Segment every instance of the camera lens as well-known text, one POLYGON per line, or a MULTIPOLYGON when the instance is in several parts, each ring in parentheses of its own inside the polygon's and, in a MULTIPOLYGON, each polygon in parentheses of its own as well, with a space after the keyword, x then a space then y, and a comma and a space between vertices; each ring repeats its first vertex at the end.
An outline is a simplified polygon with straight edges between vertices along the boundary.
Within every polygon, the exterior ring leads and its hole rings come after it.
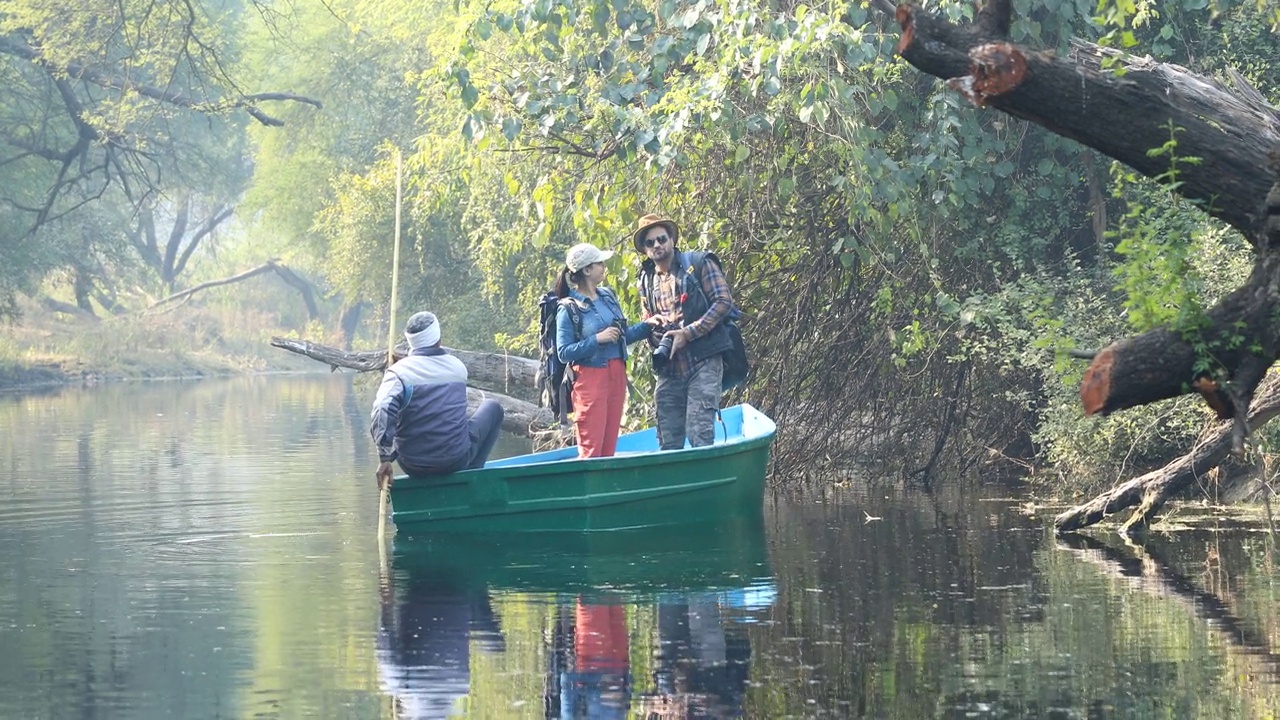
POLYGON ((652 356, 653 360, 654 368, 660 372, 664 370, 670 358, 673 340, 673 336, 668 335, 663 337, 658 346, 654 351, 652 356))
POLYGON ((660 356, 665 359, 669 360, 673 342, 673 336, 668 335, 663 337, 658 346, 654 351, 654 356, 660 356))

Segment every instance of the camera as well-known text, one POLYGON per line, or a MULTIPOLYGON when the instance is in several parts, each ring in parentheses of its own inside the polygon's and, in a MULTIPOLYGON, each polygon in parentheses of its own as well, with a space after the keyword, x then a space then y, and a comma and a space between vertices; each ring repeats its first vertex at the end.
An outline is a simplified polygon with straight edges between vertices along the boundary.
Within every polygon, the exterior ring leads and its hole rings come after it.
MULTIPOLYGON (((653 352, 652 359, 653 365, 655 370, 660 373, 665 371, 667 365, 671 358, 671 354, 674 337, 674 335, 664 334, 661 340, 653 352)), ((668 327, 663 331, 673 329, 673 327, 668 327)))
POLYGON ((617 328, 620 332, 617 342, 625 343, 627 330, 627 326, 624 320, 620 318, 614 318, 605 328, 617 328))

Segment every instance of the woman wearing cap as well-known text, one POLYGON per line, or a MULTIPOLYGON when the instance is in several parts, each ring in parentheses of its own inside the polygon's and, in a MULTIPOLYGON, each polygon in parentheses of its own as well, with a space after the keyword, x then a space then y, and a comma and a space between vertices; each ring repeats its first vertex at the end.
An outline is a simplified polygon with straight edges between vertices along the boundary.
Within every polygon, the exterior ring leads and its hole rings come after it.
POLYGON ((555 290, 561 301, 557 316, 556 341, 558 358, 574 372, 572 396, 580 457, 608 457, 615 453, 626 396, 626 345, 646 339, 653 328, 664 321, 656 316, 629 326, 615 295, 601 284, 606 273, 604 262, 615 254, 610 250, 602 250, 586 242, 569 248, 555 290))

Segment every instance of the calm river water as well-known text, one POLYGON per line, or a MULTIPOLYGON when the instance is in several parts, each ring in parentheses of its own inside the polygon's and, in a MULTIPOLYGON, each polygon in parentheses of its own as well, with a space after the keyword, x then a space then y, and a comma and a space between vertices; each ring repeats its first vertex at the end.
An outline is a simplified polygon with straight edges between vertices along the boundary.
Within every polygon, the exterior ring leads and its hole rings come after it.
MULTIPOLYGON (((571 541, 400 539, 380 563, 367 409, 374 388, 340 375, 129 384, 0 397, 0 616, 0 718, 565 718, 806 717, 1274 718, 1280 709, 1280 628, 1272 542, 1266 534, 1222 527, 1158 535, 1142 548, 1108 538, 1061 540, 1005 490, 910 493, 889 485, 838 491, 809 502, 769 500, 763 517, 690 530, 571 541)), ((498 452, 522 452, 514 439, 498 452)))

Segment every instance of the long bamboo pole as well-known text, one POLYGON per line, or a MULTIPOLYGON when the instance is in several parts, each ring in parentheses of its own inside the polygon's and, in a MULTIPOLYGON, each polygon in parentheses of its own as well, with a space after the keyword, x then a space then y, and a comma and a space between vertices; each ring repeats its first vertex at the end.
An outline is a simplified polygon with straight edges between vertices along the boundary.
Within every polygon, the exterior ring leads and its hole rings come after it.
MULTIPOLYGON (((396 180, 393 263, 389 320, 389 330, 387 356, 387 368, 391 366, 394 360, 394 351, 397 333, 396 318, 398 295, 398 273, 400 255, 402 189, 402 158, 398 147, 396 153, 396 180)), ((384 546, 389 496, 389 482, 384 482, 380 490, 378 521, 378 540, 381 552, 385 552, 384 546)))

